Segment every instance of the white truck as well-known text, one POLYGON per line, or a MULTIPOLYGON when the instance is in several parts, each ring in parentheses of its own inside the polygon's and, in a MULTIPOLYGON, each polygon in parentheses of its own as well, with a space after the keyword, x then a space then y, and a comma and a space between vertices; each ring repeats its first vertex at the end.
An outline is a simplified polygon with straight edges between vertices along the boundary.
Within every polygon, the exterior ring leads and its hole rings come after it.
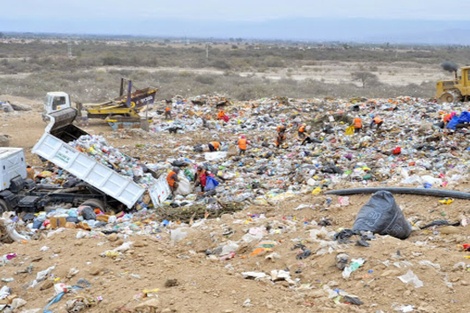
POLYGON ((0 213, 6 211, 14 210, 28 212, 35 212, 42 209, 48 205, 62 203, 70 203, 76 206, 86 203, 105 209, 108 197, 103 193, 96 190, 91 186, 76 180, 73 186, 63 186, 47 184, 38 184, 27 178, 26 162, 23 148, 1 147, 0 152, 0 213))
MULTIPOLYGON (((32 149, 32 152, 51 162, 70 173, 123 204, 130 208, 139 200, 146 190, 145 188, 135 183, 130 177, 121 175, 112 169, 98 162, 87 154, 80 152, 69 145, 68 142, 77 139, 83 135, 89 135, 84 131, 73 124, 78 112, 73 108, 67 108, 62 110, 49 114, 50 121, 43 135, 32 149)), ((147 189, 153 203, 156 206, 160 205, 171 193, 165 177, 162 175, 157 182, 147 189)))
POLYGON ((0 211, 20 207, 29 211, 42 207, 51 202, 68 202, 78 205, 80 201, 95 199, 101 202, 103 207, 115 207, 124 205, 128 208, 132 208, 145 192, 149 193, 154 206, 159 206, 171 193, 164 174, 150 188, 144 188, 133 181, 131 177, 122 175, 105 165, 100 163, 88 155, 73 148, 67 143, 89 133, 72 124, 78 112, 73 108, 67 108, 47 115, 49 122, 42 136, 33 148, 32 152, 47 160, 76 177, 79 182, 76 186, 66 188, 54 186, 38 186, 31 182, 26 182, 26 165, 23 150, 19 148, 6 148, 0 155, 0 159, 3 169, 1 178, 2 186, 0 190, 0 211))
POLYGON ((71 102, 70 97, 67 93, 58 91, 56 92, 48 92, 46 95, 45 101, 44 102, 44 106, 42 115, 42 119, 47 122, 48 120, 48 115, 55 112, 71 107, 71 102))
POLYGON ((14 194, 22 188, 18 185, 18 181, 26 179, 27 174, 26 169, 26 163, 23 149, 19 148, 1 147, 0 152, 0 213, 11 207, 16 207, 18 203, 18 199, 14 194))

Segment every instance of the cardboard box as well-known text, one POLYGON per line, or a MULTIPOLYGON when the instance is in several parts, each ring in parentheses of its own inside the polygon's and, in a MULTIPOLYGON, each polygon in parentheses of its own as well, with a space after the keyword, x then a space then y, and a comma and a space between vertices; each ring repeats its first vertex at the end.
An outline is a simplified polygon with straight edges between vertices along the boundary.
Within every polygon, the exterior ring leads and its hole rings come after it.
POLYGON ((48 220, 50 220, 50 225, 51 229, 56 229, 61 227, 65 227, 66 225, 66 217, 52 217, 48 220))

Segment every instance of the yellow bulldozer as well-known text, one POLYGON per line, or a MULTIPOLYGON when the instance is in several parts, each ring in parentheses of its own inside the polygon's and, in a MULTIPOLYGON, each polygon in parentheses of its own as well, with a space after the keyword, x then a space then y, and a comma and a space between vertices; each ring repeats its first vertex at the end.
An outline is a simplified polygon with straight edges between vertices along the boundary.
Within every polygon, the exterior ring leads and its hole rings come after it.
POLYGON ((448 80, 438 81, 436 85, 436 99, 441 103, 450 103, 470 100, 470 66, 465 66, 460 68, 460 75, 458 75, 458 67, 455 63, 451 62, 445 62, 441 64, 441 65, 444 70, 451 72, 453 72, 455 76, 453 80, 448 80))
POLYGON ((119 97, 112 100, 97 104, 86 104, 85 107, 88 112, 88 118, 101 118, 107 120, 107 121, 122 118, 130 120, 140 120, 139 112, 144 109, 146 106, 154 103, 157 90, 156 88, 146 88, 133 91, 132 81, 128 80, 128 89, 126 94, 125 91, 125 80, 121 78, 119 97))

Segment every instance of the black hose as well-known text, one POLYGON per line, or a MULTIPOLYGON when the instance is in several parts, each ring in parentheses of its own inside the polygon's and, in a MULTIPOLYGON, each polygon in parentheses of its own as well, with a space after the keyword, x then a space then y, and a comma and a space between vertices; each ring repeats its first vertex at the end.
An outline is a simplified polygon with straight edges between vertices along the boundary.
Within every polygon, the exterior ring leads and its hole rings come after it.
POLYGON ((371 194, 382 190, 397 194, 410 194, 426 196, 444 197, 448 197, 460 199, 465 199, 470 200, 470 193, 458 191, 445 190, 439 189, 414 188, 402 187, 369 187, 367 188, 354 188, 348 189, 332 190, 325 192, 325 194, 336 195, 343 195, 366 194, 371 194))

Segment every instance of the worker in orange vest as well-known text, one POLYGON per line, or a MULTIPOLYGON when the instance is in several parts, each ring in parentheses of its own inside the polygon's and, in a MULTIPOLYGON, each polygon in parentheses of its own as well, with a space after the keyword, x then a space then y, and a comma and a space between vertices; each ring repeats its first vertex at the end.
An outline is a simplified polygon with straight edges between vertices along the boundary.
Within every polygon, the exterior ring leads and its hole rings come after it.
POLYGON ((354 127, 354 129, 355 133, 359 133, 362 129, 363 128, 362 119, 358 116, 356 116, 353 121, 352 127, 353 125, 354 127))
POLYGON ((178 174, 180 170, 179 168, 175 167, 168 173, 167 177, 167 181, 169 186, 172 193, 173 196, 175 194, 173 193, 177 190, 179 181, 178 174))
POLYGON ((277 132, 278 133, 285 132, 287 128, 285 124, 284 124, 277 126, 276 130, 277 132))
POLYGON ((305 123, 301 124, 301 125, 298 130, 298 135, 300 139, 304 139, 306 136, 306 125, 307 127, 306 123, 305 123))
POLYGON ((218 151, 220 147, 220 143, 216 141, 215 141, 208 143, 209 151, 211 152, 218 151))
POLYGON ((445 114, 442 119, 444 123, 444 125, 445 127, 456 114, 456 112, 450 112, 452 113, 445 114))
POLYGON ((220 110, 217 115, 217 119, 222 120, 223 120, 226 114, 225 113, 223 110, 220 110))
POLYGON ((245 135, 241 135, 239 141, 238 139, 239 155, 245 154, 247 147, 248 142, 245 135))
POLYGON ((371 130, 375 124, 377 126, 377 130, 379 130, 380 126, 383 124, 383 120, 377 115, 375 115, 372 120, 370 126, 371 130))
POLYGON ((171 119, 171 109, 168 105, 165 109, 165 118, 167 119, 171 119))

